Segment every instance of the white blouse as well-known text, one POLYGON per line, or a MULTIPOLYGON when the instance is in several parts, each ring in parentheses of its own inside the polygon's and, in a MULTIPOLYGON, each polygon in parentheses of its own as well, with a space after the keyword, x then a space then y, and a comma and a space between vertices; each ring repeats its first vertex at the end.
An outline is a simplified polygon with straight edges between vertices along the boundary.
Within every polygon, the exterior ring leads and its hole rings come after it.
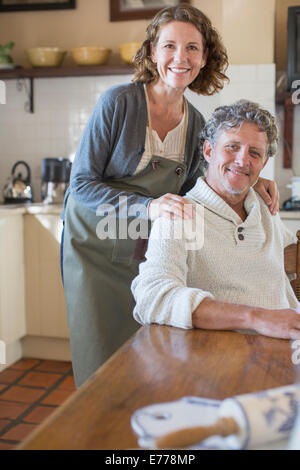
MULTIPOLYGON (((180 162, 184 162, 184 154, 180 154, 180 150, 182 146, 182 140, 184 137, 184 133, 185 131, 184 126, 186 111, 186 107, 185 105, 183 116, 179 124, 175 128, 168 132, 164 140, 162 142, 156 131, 152 130, 153 145, 153 149, 154 155, 160 156, 168 159, 180 162)), ((145 146, 145 150, 138 165, 134 174, 136 174, 143 170, 148 164, 152 157, 151 150, 149 131, 149 127, 147 125, 146 133, 145 146)))

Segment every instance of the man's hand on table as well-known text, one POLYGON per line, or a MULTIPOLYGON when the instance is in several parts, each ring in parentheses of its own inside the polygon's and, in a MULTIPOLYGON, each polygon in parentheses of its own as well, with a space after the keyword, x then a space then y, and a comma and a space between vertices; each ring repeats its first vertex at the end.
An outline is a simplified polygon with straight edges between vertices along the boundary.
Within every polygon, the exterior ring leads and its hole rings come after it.
POLYGON ((256 308, 244 305, 221 302, 206 297, 192 314, 192 323, 195 328, 218 330, 254 330, 259 334, 275 338, 288 339, 300 339, 300 316, 294 309, 288 309, 274 310, 270 309, 256 308))

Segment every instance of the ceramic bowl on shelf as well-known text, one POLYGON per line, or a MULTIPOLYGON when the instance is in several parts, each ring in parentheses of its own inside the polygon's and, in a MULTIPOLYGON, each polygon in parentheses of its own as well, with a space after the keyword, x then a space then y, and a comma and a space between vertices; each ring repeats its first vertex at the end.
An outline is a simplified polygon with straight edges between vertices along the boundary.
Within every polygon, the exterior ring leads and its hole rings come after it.
POLYGON ((132 64, 132 61, 135 54, 141 46, 143 44, 140 42, 131 42, 129 43, 124 43, 119 46, 120 53, 121 57, 125 63, 130 64, 132 64))
POLYGON ((72 56, 77 65, 102 65, 107 62, 111 52, 111 49, 100 46, 86 46, 80 47, 72 48, 71 53, 72 51, 72 56))
POLYGON ((28 56, 30 62, 33 67, 60 67, 66 54, 66 51, 60 49, 56 47, 38 47, 36 48, 27 49, 26 52, 28 56))

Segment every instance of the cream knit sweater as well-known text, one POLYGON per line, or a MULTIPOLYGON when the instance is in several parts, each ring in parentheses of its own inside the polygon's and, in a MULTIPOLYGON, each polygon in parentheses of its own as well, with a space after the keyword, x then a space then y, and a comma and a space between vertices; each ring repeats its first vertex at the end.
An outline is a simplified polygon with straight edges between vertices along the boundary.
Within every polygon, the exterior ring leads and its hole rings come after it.
POLYGON ((135 319, 142 324, 155 323, 185 328, 192 328, 192 313, 205 297, 209 297, 219 301, 242 304, 270 309, 299 308, 299 304, 294 294, 284 268, 284 247, 296 242, 295 237, 283 225, 278 214, 272 217, 268 208, 254 190, 250 189, 244 205, 248 218, 243 222, 236 212, 206 184, 203 178, 199 178, 193 189, 185 196, 194 202, 204 206, 204 244, 202 249, 189 250, 185 239, 168 239, 160 237, 159 233, 172 233, 174 221, 161 217, 155 221, 152 228, 145 262, 140 265, 139 274, 132 283, 132 291, 136 301, 136 305, 133 314, 135 319))

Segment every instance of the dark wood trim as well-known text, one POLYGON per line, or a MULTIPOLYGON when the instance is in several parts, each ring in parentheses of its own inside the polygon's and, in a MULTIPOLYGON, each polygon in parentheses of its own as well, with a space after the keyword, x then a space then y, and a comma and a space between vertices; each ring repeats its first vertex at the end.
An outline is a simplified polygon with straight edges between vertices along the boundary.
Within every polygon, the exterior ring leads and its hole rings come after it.
MULTIPOLYGON (((110 0, 110 21, 125 21, 145 19, 150 19, 154 17, 163 7, 159 8, 152 8, 134 9, 127 11, 122 11, 121 8, 120 0, 110 0)), ((190 3, 190 0, 178 0, 178 4, 183 3, 190 3)))
POLYGON ((68 9, 72 9, 76 8, 76 0, 65 0, 63 3, 59 2, 46 3, 45 1, 38 3, 33 2, 32 4, 24 4, 16 2, 16 4, 12 5, 5 5, 3 1, 4 0, 0 0, 0 12, 9 12, 26 11, 57 10, 68 9))
POLYGON ((294 105, 292 101, 291 95, 285 97, 284 104, 285 113, 284 122, 284 145, 283 168, 292 168, 293 145, 293 141, 294 113, 294 105))
POLYGON ((300 6, 292 6, 288 8, 288 69, 287 74, 288 86, 288 90, 292 90, 293 86, 293 82, 300 79, 299 62, 299 42, 300 38, 296 35, 298 34, 297 27, 297 19, 300 15, 300 6))
POLYGON ((44 78, 67 77, 85 76, 118 75, 133 74, 134 70, 132 66, 126 65, 102 65, 100 66, 76 66, 56 67, 34 68, 22 68, 22 67, 11 70, 0 70, 0 80, 8 79, 29 78, 44 78))

